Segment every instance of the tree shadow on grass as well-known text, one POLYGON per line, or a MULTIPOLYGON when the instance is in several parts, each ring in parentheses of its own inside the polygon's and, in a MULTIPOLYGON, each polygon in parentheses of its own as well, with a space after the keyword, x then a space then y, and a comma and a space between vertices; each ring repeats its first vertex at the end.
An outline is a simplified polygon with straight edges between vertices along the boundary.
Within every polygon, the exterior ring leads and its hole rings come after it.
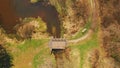
POLYGON ((13 66, 12 61, 12 57, 10 55, 2 45, 0 43, 0 68, 11 68, 13 66))

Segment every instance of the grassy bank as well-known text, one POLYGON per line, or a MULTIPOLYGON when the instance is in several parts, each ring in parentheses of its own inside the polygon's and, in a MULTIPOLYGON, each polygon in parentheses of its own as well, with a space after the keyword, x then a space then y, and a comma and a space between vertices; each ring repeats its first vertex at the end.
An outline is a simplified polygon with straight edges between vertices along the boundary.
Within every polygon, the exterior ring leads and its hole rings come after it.
POLYGON ((36 39, 32 39, 30 40, 26 40, 23 42, 17 45, 17 48, 21 50, 21 51, 25 51, 30 47, 34 48, 34 49, 38 47, 43 45, 45 43, 49 41, 46 39, 40 39, 34 40, 36 39))

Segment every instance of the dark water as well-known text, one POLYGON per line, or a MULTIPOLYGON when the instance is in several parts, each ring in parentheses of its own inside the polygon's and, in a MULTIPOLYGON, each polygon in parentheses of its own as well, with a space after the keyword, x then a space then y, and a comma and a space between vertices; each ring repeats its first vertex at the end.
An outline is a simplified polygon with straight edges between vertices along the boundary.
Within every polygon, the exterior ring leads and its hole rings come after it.
POLYGON ((12 27, 16 24, 17 20, 16 22, 17 18, 17 15, 16 15, 14 10, 10 2, 10 0, 1 0, 0 3, 0 24, 3 28, 4 26, 4 30, 5 29, 9 32, 11 32, 12 27))
POLYGON ((0 25, 2 25, 2 26, 8 33, 13 32, 13 29, 12 29, 18 22, 19 24, 19 18, 32 17, 36 17, 40 16, 44 22, 45 21, 47 24, 47 30, 50 34, 54 34, 52 32, 52 28, 53 26, 56 27, 56 37, 60 37, 60 30, 61 32, 60 25, 60 21, 58 17, 58 13, 55 8, 55 7, 49 4, 47 3, 49 2, 42 2, 44 1, 35 3, 34 4, 30 3, 30 0, 1 0, 0 5, 0 25))

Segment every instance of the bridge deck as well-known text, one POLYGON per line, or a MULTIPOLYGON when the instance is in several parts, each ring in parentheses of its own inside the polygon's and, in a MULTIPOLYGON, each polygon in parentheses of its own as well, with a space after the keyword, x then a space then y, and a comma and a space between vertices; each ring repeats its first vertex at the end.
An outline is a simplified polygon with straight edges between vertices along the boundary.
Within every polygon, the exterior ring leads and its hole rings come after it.
POLYGON ((54 38, 50 40, 49 45, 51 49, 65 49, 67 46, 67 40, 62 38, 54 38))

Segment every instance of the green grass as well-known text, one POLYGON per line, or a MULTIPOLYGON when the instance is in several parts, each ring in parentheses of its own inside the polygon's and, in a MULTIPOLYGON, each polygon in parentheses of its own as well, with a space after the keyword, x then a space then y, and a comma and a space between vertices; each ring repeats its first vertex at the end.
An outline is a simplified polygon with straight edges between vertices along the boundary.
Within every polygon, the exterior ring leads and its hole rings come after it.
POLYGON ((44 59, 43 58, 45 57, 44 53, 46 49, 42 49, 38 54, 34 56, 33 63, 33 68, 39 68, 37 66, 42 64, 43 62, 44 64, 44 59))
POLYGON ((47 39, 42 39, 34 40, 36 39, 33 39, 29 40, 25 40, 24 43, 21 43, 17 45, 17 49, 18 47, 21 51, 25 51, 30 47, 37 48, 37 47, 42 45, 48 41, 47 39))
POLYGON ((72 45, 71 49, 72 47, 74 50, 74 48, 79 50, 80 54, 80 68, 82 68, 84 63, 85 59, 86 56, 84 55, 88 54, 86 53, 93 49, 98 47, 99 42, 98 41, 97 34, 99 33, 94 33, 96 34, 93 34, 92 38, 88 40, 87 40, 84 42, 78 44, 72 45))
POLYGON ((33 61, 32 60, 33 68, 38 68, 38 66, 42 66, 41 65, 45 63, 43 62, 48 62, 44 60, 47 58, 51 59, 51 62, 55 64, 55 59, 50 53, 48 48, 42 48, 39 52, 39 53, 35 55, 33 61))
POLYGON ((17 44, 6 43, 9 47, 13 47, 14 45, 15 49, 20 49, 20 52, 18 52, 14 53, 14 56, 12 57, 16 57, 20 55, 20 53, 25 53, 23 52, 29 51, 29 48, 33 48, 33 50, 38 47, 41 46, 39 47, 43 47, 39 49, 39 53, 33 56, 35 57, 31 60, 33 60, 32 63, 33 67, 31 68, 39 68, 37 67, 45 62, 44 59, 44 58, 49 57, 50 57, 49 50, 49 48, 45 48, 47 47, 43 45, 49 41, 48 39, 32 39, 30 40, 26 40, 22 43, 15 45, 17 44), (16 46, 18 47, 15 47, 16 46))

